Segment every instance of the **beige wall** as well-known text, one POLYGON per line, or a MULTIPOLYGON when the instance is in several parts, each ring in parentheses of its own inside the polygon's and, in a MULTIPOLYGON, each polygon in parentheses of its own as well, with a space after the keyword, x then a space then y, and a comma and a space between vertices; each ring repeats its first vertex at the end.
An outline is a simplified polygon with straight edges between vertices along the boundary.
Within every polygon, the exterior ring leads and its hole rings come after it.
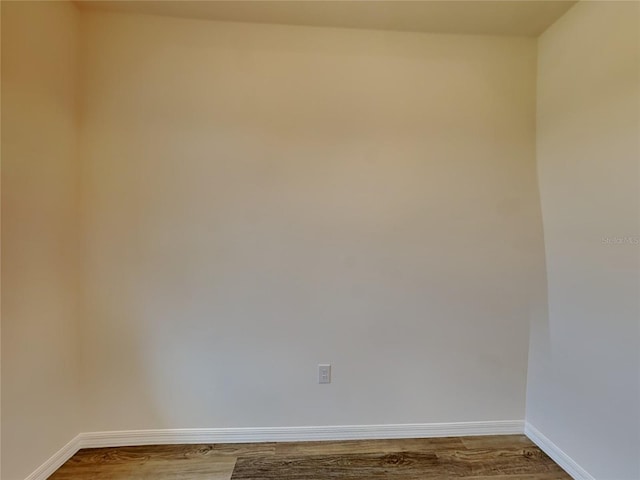
POLYGON ((2 480, 23 479, 79 432, 79 352, 77 314, 78 292, 78 182, 76 106, 77 55, 79 16, 71 3, 6 2, 2 1, 2 340, 2 480))
POLYGON ((640 479, 640 303, 640 249, 639 149, 640 68, 640 5, 636 2, 580 2, 539 39, 537 151, 545 236, 549 307, 548 321, 542 318, 532 326, 528 389, 527 420, 596 478, 623 480, 640 479))
POLYGON ((536 40, 340 30, 223 23, 141 16, 93 13, 83 18, 83 154, 87 236, 83 353, 92 414, 86 430, 185 427, 268 426, 393 423, 523 419, 532 266, 543 260, 534 159, 536 40), (332 362, 335 371, 332 385, 317 386, 317 363, 332 362))

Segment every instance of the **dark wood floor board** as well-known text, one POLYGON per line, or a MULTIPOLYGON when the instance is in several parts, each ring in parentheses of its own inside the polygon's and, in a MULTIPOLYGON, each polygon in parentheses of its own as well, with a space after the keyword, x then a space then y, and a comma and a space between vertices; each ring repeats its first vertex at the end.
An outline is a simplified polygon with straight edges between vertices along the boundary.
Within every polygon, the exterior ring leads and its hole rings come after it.
POLYGON ((451 465, 442 462, 435 453, 400 452, 387 454, 321 455, 290 457, 279 456, 261 459, 256 458, 250 459, 239 458, 231 480, 315 480, 332 479, 351 480, 355 479, 364 480, 421 480, 460 477, 459 473, 451 469, 451 465))
POLYGON ((481 449, 458 451, 454 452, 450 451, 437 452, 438 456, 442 462, 455 467, 467 477, 480 476, 515 475, 547 473, 554 474, 562 473, 561 469, 537 447, 526 447, 528 448, 498 449, 481 449))

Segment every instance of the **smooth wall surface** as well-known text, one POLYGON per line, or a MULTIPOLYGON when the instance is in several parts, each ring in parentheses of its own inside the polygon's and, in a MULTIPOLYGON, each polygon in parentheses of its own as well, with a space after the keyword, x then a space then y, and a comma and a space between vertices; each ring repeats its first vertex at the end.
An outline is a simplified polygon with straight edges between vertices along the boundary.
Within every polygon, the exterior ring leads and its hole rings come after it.
POLYGON ((526 371, 533 266, 543 261, 534 157, 536 43, 530 39, 455 36, 222 23, 143 16, 92 13, 83 18, 83 144, 86 247, 83 363, 92 413, 85 430, 188 427, 219 427, 405 423, 523 419, 526 371), (317 385, 317 363, 333 363, 333 384, 317 385))
POLYGON ((639 171, 640 43, 639 31, 640 5, 636 2, 581 2, 539 38, 537 153, 544 223, 549 305, 548 321, 542 320, 532 325, 526 419, 597 479, 628 480, 640 478, 640 304, 640 226, 639 171))
POLYGON ((79 217, 78 213, 79 177, 77 150, 77 56, 79 16, 74 5, 67 2, 3 2, 2 7, 2 470, 2 480, 22 480, 79 432, 80 379, 78 329, 78 259, 79 217))

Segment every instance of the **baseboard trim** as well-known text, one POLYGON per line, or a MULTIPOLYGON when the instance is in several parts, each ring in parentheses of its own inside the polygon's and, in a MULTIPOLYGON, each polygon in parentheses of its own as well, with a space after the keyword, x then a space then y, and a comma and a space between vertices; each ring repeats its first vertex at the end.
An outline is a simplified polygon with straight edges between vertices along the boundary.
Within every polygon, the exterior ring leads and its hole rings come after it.
POLYGON ((142 445, 170 444, 219 443, 252 443, 267 442, 341 440, 443 437, 450 436, 520 434, 524 432, 524 422, 519 420, 509 421, 463 422, 449 423, 381 425, 278 427, 179 429, 114 431, 85 433, 81 434, 82 448, 108 447, 142 445))
POLYGON ((595 480, 595 478, 591 475, 568 455, 531 424, 526 421, 524 429, 525 435, 571 476, 574 480, 595 480))
POLYGON ((69 442, 27 477, 26 480, 45 480, 57 470, 62 465, 76 453, 81 448, 81 435, 78 435, 69 442))
POLYGON ((231 428, 210 428, 110 431, 80 433, 29 476, 25 480, 45 480, 81 448, 117 447, 126 446, 176 444, 245 443, 301 441, 359 440, 372 439, 417 438, 464 436, 521 434, 524 432, 524 420, 506 421, 455 422, 449 423, 405 424, 326 426, 231 428))

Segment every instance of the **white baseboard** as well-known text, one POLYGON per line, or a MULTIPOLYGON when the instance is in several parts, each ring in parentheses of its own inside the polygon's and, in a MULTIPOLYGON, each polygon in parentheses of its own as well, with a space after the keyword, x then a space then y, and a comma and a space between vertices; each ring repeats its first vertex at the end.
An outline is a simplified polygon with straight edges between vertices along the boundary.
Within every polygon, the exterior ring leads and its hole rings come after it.
POLYGON ((526 422, 524 431, 527 436, 533 442, 552 459, 571 476, 574 480, 595 480, 595 478, 591 475, 568 455, 543 434, 528 422, 526 422))
POLYGON ((374 439, 443 437, 450 436, 517 434, 524 433, 524 421, 488 421, 484 422, 471 422, 416 424, 335 426, 226 428, 141 430, 81 433, 82 448, 90 448, 141 445, 171 444, 218 443, 246 443, 269 442, 374 439))
POLYGON ((81 438, 79 434, 57 452, 26 478, 26 480, 45 480, 78 451, 81 447, 81 438))
POLYGON ((118 447, 123 446, 177 444, 248 443, 298 441, 317 441, 375 439, 443 437, 460 436, 519 434, 524 433, 524 421, 515 420, 511 421, 494 421, 383 425, 323 426, 283 427, 229 428, 138 430, 95 432, 80 433, 25 480, 44 480, 81 448, 118 447))

